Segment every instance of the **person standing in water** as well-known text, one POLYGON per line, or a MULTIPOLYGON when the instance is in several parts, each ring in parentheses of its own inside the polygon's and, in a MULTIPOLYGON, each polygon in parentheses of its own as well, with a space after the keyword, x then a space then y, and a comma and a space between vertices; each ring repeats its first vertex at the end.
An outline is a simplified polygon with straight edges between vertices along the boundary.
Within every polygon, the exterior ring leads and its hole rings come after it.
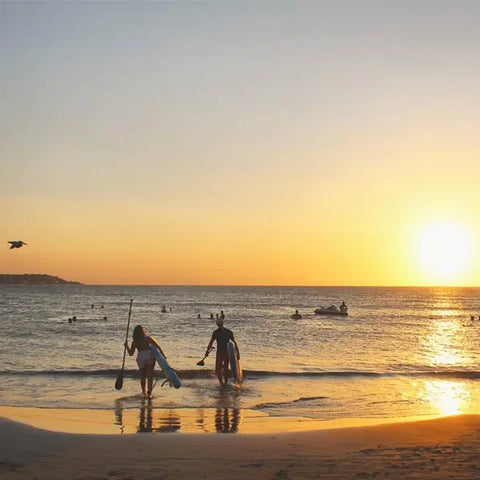
POLYGON ((228 349, 227 345, 230 340, 234 343, 238 358, 240 358, 239 350, 232 331, 224 327, 224 323, 223 319, 219 318, 216 321, 217 328, 213 333, 207 348, 205 356, 207 356, 215 340, 217 343, 215 370, 216 374, 221 386, 227 385, 228 380, 228 372, 229 362, 228 349))
POLYGON ((138 324, 134 329, 133 334, 133 339, 130 347, 127 340, 124 345, 131 357, 137 349, 137 356, 136 361, 139 368, 141 377, 140 382, 141 383, 142 395, 151 398, 153 383, 153 375, 155 364, 155 356, 150 348, 150 344, 155 344, 166 359, 166 357, 157 341, 153 338, 147 335, 143 326, 138 324))

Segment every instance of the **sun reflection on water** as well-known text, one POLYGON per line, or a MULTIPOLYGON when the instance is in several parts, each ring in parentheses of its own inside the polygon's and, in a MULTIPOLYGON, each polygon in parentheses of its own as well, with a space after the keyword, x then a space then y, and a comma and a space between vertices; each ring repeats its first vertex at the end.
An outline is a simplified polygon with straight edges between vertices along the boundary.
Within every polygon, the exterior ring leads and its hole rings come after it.
POLYGON ((438 413, 442 415, 453 415, 463 413, 465 413, 470 399, 470 392, 466 385, 460 382, 439 380, 425 381, 424 399, 431 404, 438 413))
POLYGON ((427 364, 433 367, 464 367, 472 364, 473 360, 466 349, 464 349, 465 333, 464 327, 460 323, 458 319, 446 317, 432 321, 428 332, 423 342, 426 351, 427 359, 427 364))
POLYGON ((459 331, 459 325, 455 320, 445 319, 444 320, 436 321, 433 330, 428 338, 431 349, 431 364, 438 366, 447 366, 462 364, 462 358, 457 346, 459 331))
MULTIPOLYGON (((450 371, 463 370, 475 362, 469 349, 465 347, 465 342, 468 342, 467 333, 458 312, 462 310, 463 306, 443 297, 433 299, 433 305, 437 310, 439 317, 430 319, 425 336, 422 341, 426 358, 426 364, 435 370, 450 371)), ((430 405, 433 410, 440 415, 452 415, 466 413, 472 405, 471 390, 468 384, 462 381, 442 380, 425 380, 423 386, 418 388, 418 395, 421 400, 430 405)))

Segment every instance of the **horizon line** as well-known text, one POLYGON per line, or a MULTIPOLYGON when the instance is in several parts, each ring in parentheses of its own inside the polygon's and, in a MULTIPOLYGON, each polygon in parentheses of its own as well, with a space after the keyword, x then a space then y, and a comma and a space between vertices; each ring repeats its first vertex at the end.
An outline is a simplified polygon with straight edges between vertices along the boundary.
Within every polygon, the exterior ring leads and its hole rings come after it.
MULTIPOLYGON (((480 288, 480 285, 377 285, 372 284, 368 285, 335 285, 287 284, 224 284, 214 283, 210 284, 166 283, 87 283, 77 280, 66 280, 61 276, 44 273, 0 273, 0 276, 46 276, 59 279, 67 283, 64 284, 52 284, 55 285, 67 285, 100 286, 133 286, 182 287, 254 287, 277 288, 281 287, 290 288, 480 288)), ((10 285, 1 283, 0 285, 10 285)))
POLYGON ((136 286, 155 287, 232 287, 271 288, 480 288, 480 285, 317 285, 285 284, 191 284, 171 283, 173 284, 160 283, 156 284, 152 283, 124 283, 86 283, 78 281, 77 285, 88 286, 121 286, 132 287, 136 286))

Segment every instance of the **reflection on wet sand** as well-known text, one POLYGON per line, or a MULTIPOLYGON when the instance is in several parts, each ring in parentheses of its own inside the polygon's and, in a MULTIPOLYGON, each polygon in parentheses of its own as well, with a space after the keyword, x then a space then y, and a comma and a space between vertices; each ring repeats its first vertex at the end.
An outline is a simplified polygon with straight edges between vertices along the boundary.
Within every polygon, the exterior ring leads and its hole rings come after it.
POLYGON ((436 410, 439 415, 453 415, 463 413, 467 410, 468 404, 470 400, 470 393, 465 384, 461 382, 441 380, 441 381, 430 380, 425 382, 425 398, 436 410))
POLYGON ((224 407, 213 409, 181 410, 158 408, 153 408, 151 401, 146 400, 137 408, 125 408, 122 399, 115 401, 115 423, 119 428, 121 433, 140 433, 161 432, 165 433, 181 431, 193 433, 197 432, 238 433, 241 417, 240 409, 224 407), (133 420, 137 415, 137 421, 133 420))
MULTIPOLYGON (((178 431, 181 427, 181 421, 180 416, 176 414, 174 410, 170 409, 153 409, 151 400, 145 399, 138 410, 138 421, 136 431, 137 433, 154 432, 173 432, 178 431)), ((130 418, 124 418, 131 415, 137 409, 125 409, 123 405, 123 399, 118 399, 115 403, 115 424, 119 426, 121 433, 131 433, 131 425, 130 418)))
POLYGON ((238 404, 241 390, 237 389, 232 390, 223 388, 221 388, 216 401, 217 405, 214 420, 216 433, 237 433, 238 431, 240 420, 240 409, 238 408, 238 404))
POLYGON ((181 426, 180 417, 172 410, 153 410, 151 407, 151 402, 146 402, 148 403, 140 408, 138 433, 149 432, 175 432, 179 430, 181 426))
POLYGON ((222 408, 217 408, 215 415, 215 427, 217 433, 237 433, 240 420, 240 411, 237 409, 222 408))
POLYGON ((119 426, 120 432, 121 434, 125 433, 125 429, 123 417, 123 408, 122 404, 121 399, 117 399, 116 401, 115 399, 115 406, 114 410, 115 416, 115 420, 114 424, 118 426, 119 426))

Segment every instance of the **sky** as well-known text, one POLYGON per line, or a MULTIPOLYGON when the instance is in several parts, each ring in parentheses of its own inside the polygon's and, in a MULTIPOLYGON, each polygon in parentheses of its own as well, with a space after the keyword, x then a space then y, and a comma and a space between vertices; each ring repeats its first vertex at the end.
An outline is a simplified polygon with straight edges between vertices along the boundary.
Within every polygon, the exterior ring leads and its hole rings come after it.
POLYGON ((475 1, 239 1, 117 2, 0 2, 0 215, 4 246, 0 251, 0 273, 46 273, 90 284, 286 285, 480 285, 480 187, 480 3, 475 1), (23 240, 29 245, 9 250, 9 240, 23 240), (445 237, 452 240, 442 251, 437 241, 445 237))

